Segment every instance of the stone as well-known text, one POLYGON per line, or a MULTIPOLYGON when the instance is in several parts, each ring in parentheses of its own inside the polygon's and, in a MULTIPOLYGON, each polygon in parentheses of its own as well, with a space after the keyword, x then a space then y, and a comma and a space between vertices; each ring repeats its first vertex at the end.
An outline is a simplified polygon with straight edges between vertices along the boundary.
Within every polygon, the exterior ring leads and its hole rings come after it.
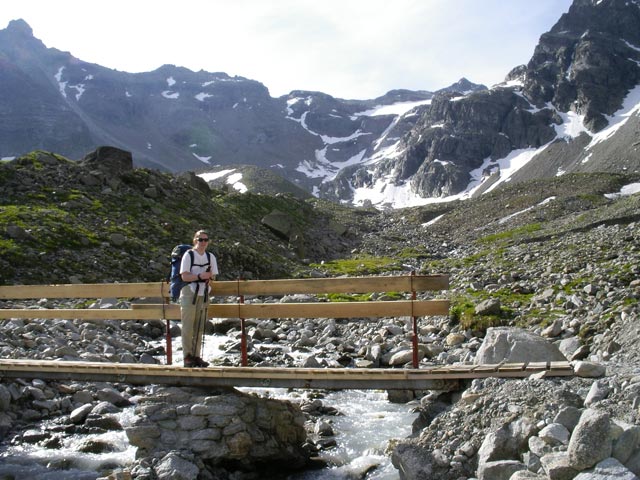
POLYGON ((608 395, 610 391, 610 387, 606 379, 593 382, 585 400, 585 406, 589 407, 605 399, 608 395))
POLYGON ((580 419, 582 412, 582 410, 576 407, 571 406, 567 406, 560 409, 556 415, 553 421, 554 423, 558 423, 566 427, 568 431, 573 431, 580 419))
POLYGON ((70 415, 70 421, 75 424, 79 424, 83 423, 90 413, 94 407, 90 404, 86 404, 73 410, 70 415))
POLYGON ((613 444, 612 457, 616 459, 624 465, 629 460, 640 444, 640 426, 634 425, 623 430, 622 434, 617 438, 613 444))
POLYGON ((554 480, 571 480, 577 473, 576 469, 571 466, 569 460, 567 452, 554 452, 544 455, 540 460, 543 468, 549 479, 554 480))
POLYGON ((516 472, 511 476, 509 480, 546 480, 546 477, 527 470, 521 470, 516 472))
POLYGON ((466 338, 463 334, 455 332, 448 334, 445 340, 446 345, 450 346, 454 346, 462 344, 466 339, 466 338))
POLYGON ((613 458, 608 458, 599 462, 592 470, 579 473, 578 475, 574 477, 574 480, 639 480, 636 475, 617 460, 613 458))
POLYGON ((640 477, 640 450, 637 450, 625 464, 626 467, 635 474, 640 477))
POLYGON ((582 414, 579 422, 572 434, 567 451, 569 459, 569 465, 576 470, 584 470, 592 467, 601 461, 609 457, 612 451, 612 441, 609 434, 610 428, 610 419, 608 413, 599 411, 592 409, 586 409, 582 414))
POLYGON ((497 460, 503 460, 512 459, 518 456, 519 452, 527 445, 527 440, 532 434, 535 428, 527 418, 522 418, 504 425, 497 430, 486 435, 482 443, 478 452, 478 462, 480 464, 497 460))
POLYGON ((488 329, 484 340, 476 355, 474 364, 496 364, 504 361, 508 363, 529 362, 566 361, 566 359, 559 350, 557 346, 540 336, 519 328, 507 327, 496 327, 488 329))
POLYGON ((556 319, 553 323, 544 329, 541 334, 545 337, 558 337, 562 332, 562 322, 560 319, 556 319))
POLYGON ((585 378, 598 378, 604 376, 606 372, 606 367, 602 365, 591 362, 585 361, 577 361, 572 363, 575 375, 585 378))
POLYGON ((199 473, 199 469, 192 459, 185 458, 178 452, 170 452, 158 462, 158 464, 155 469, 158 480, 197 480, 199 473))
POLYGON ((500 461, 495 461, 479 464, 478 471, 478 480, 509 480, 515 472, 526 470, 526 466, 521 462, 514 460, 498 460, 500 461))
POLYGON ((108 402, 118 407, 127 407, 133 404, 119 392, 112 388, 105 388, 97 391, 97 397, 99 400, 108 402))
POLYGON ((499 315, 501 312, 501 303, 499 299, 491 298, 483 301, 475 307, 475 314, 483 316, 490 315, 499 315))
POLYGON ((567 428, 563 425, 559 423, 551 423, 543 428, 538 434, 538 436, 551 446, 562 445, 568 444, 570 434, 567 428))
POLYGON ((579 337, 575 336, 572 336, 567 338, 562 339, 558 347, 560 351, 565 357, 570 359, 575 352, 581 347, 581 341, 579 337))

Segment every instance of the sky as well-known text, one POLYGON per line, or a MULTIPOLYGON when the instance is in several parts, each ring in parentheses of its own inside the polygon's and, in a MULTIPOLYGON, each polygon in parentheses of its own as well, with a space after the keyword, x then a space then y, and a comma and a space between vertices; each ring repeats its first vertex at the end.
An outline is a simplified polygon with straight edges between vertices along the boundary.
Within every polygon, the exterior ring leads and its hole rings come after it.
POLYGON ((463 78, 489 86, 501 82, 513 67, 528 62, 541 35, 550 29, 571 4, 571 0, 205 0, 111 0, 107 2, 88 2, 84 0, 21 0, 1 2, 0 29, 4 29, 12 19, 23 19, 31 26, 34 36, 50 47, 69 52, 80 60, 131 73, 152 71, 167 63, 197 71, 222 72, 259 81, 265 85, 274 98, 295 90, 319 91, 342 99, 373 99, 393 89, 436 91, 463 78))

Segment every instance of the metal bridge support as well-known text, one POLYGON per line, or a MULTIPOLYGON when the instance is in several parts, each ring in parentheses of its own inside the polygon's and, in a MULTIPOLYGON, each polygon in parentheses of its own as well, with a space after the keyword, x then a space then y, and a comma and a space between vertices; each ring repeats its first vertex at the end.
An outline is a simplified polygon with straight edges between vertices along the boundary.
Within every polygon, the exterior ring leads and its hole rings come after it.
MULTIPOLYGON (((417 316, 413 315, 412 314, 413 337, 412 336, 413 347, 412 354, 413 352, 412 364, 413 368, 417 369, 419 365, 418 348, 418 333, 417 316)), ((412 301, 416 301, 416 291, 413 285, 413 280, 412 282, 411 290, 412 294, 412 301)), ((415 277, 415 271, 412 271, 410 276, 415 277)))

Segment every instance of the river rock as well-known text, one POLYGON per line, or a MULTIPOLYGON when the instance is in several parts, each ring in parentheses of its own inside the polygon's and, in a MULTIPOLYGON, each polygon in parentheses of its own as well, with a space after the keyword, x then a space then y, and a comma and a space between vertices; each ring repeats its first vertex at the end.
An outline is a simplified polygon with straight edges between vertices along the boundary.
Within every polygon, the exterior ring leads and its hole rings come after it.
POLYGON ((193 458, 186 457, 182 452, 171 451, 161 459, 155 469, 158 480, 193 480, 198 477, 200 470, 193 459, 193 458))

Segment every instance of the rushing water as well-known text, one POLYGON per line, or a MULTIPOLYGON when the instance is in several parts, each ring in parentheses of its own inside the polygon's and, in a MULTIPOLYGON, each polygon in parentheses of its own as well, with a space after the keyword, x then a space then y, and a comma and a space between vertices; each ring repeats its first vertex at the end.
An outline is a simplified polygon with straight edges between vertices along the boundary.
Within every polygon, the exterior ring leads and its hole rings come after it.
MULTIPOLYGON (((129 446, 125 431, 113 431, 101 434, 75 435, 64 439, 63 444, 57 448, 46 449, 37 445, 27 444, 12 446, 3 446, 0 450, 0 478, 4 479, 47 480, 94 480, 99 476, 110 472, 115 468, 132 463, 135 457, 135 447, 129 446), (87 441, 103 442, 113 447, 115 451, 97 454, 80 452, 79 448, 87 441)), ((132 406, 122 411, 119 420, 123 427, 130 425, 134 417, 132 406)))
MULTIPOLYGON (((387 451, 390 440, 405 438, 411 433, 411 425, 417 414, 412 413, 409 405, 390 403, 385 392, 374 391, 344 390, 326 393, 322 399, 325 406, 337 409, 343 415, 327 417, 333 428, 337 446, 323 451, 320 457, 329 463, 330 467, 289 476, 289 480, 334 480, 364 478, 365 471, 367 480, 397 480, 399 476, 397 471, 391 464, 387 451)), ((0 445, 0 479, 13 478, 36 480, 93 480, 117 468, 129 465, 135 459, 135 448, 129 446, 124 430, 96 435, 75 435, 65 440, 61 447, 54 449, 47 449, 34 445, 0 445), (100 441, 114 446, 115 452, 96 454, 81 453, 78 449, 81 445, 90 440, 100 441)), ((305 392, 280 389, 242 388, 238 390, 255 392, 260 395, 299 402, 305 392)), ((220 345, 229 340, 226 336, 213 336, 206 339, 204 358, 210 359, 220 355, 220 345)), ((133 406, 122 411, 120 421, 123 427, 130 425, 134 417, 133 406)), ((182 361, 179 338, 173 342, 173 364, 180 365, 182 361)))
MULTIPOLYGON (((290 476, 288 480, 336 480, 362 478, 367 471, 367 480, 397 480, 400 476, 391 463, 389 456, 389 441, 405 438, 411 433, 411 425, 416 416, 407 404, 395 404, 388 401, 386 392, 353 390, 345 390, 327 393, 322 400, 325 405, 336 408, 342 415, 329 417, 336 436, 336 447, 323 451, 320 456, 332 466, 319 470, 314 470, 290 476)), ((293 394, 283 389, 270 389, 261 391, 274 398, 291 399, 293 394)), ((245 391, 257 391, 260 389, 241 389, 245 391)))

